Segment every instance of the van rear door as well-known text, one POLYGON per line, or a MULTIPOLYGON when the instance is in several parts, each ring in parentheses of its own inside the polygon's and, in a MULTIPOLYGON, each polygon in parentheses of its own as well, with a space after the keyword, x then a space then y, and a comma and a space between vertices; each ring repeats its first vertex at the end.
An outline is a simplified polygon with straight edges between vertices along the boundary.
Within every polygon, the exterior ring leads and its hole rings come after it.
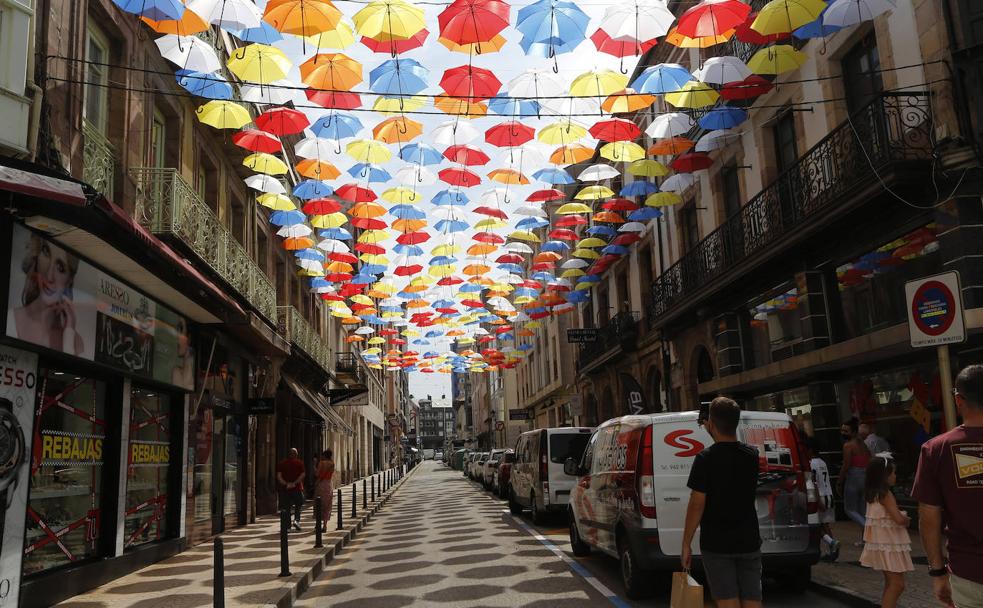
MULTIPOLYGON (((654 485, 657 523, 661 550, 668 555, 680 555, 685 516, 690 494, 687 484, 694 457, 713 442, 707 431, 697 425, 696 412, 683 414, 659 416, 653 424, 654 485)), ((694 551, 699 552, 699 529, 693 543, 694 551)))
POLYGON ((563 429, 550 430, 548 434, 548 480, 550 492, 549 505, 568 505, 571 490, 577 482, 577 478, 564 474, 563 466, 567 458, 572 458, 579 463, 592 433, 592 428, 563 429))

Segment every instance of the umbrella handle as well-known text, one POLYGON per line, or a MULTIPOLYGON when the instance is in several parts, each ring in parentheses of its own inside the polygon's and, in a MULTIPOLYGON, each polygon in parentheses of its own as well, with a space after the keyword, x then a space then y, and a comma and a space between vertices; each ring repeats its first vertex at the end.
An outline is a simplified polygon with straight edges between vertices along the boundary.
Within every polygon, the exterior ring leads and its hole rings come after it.
POLYGON ((341 146, 341 142, 339 138, 336 142, 337 146, 336 147, 336 154, 341 154, 342 150, 341 146))

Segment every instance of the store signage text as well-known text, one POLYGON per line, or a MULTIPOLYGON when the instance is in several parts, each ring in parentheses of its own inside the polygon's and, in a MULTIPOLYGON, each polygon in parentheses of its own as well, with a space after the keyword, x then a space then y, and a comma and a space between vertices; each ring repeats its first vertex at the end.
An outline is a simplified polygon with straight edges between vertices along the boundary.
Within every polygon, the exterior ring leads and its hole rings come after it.
POLYGON ((169 445, 151 443, 131 442, 130 449, 130 464, 167 464, 170 458, 169 451, 169 445))
POLYGON ((959 274, 954 271, 906 282, 905 289, 911 347, 941 346, 948 344, 964 342, 966 338, 959 274))
POLYGON ((76 437, 46 434, 42 438, 41 455, 43 460, 87 462, 102 460, 103 439, 99 438, 76 437))

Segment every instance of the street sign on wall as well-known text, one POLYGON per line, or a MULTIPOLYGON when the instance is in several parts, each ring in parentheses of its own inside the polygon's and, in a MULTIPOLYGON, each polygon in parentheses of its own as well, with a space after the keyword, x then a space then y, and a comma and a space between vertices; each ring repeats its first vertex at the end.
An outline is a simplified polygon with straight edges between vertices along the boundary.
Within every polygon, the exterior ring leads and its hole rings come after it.
POLYGON ((521 409, 514 409, 509 411, 509 421, 516 421, 531 420, 531 413, 529 410, 521 409))
POLYGON ((927 347, 964 342, 966 338, 959 274, 954 271, 944 273, 907 282, 905 286, 906 302, 911 347, 927 347))
POLYGON ((598 328, 582 328, 580 329, 567 329, 567 343, 592 343, 597 341, 598 337, 598 328))

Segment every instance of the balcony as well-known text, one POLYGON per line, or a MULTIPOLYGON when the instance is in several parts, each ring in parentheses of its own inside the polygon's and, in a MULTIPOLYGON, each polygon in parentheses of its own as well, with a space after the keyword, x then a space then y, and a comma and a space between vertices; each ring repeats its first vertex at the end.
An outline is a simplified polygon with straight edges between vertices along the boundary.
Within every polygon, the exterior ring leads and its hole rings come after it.
POLYGON ((192 187, 175 169, 139 167, 130 169, 130 175, 136 183, 139 203, 143 212, 138 211, 138 220, 156 234, 175 238, 207 265, 270 322, 278 321, 275 288, 270 280, 192 187))
POLYGON ((625 351, 634 349, 636 341, 639 335, 639 325, 642 317, 641 313, 632 311, 619 313, 610 319, 608 323, 599 329, 597 341, 581 344, 577 364, 578 372, 582 372, 599 364, 609 352, 617 348, 625 351))
POLYGON ((323 369, 330 373, 331 369, 329 349, 320 336, 295 307, 291 306, 276 306, 279 333, 290 342, 305 353, 323 369))
POLYGON ((107 199, 112 200, 114 194, 115 174, 117 163, 115 151, 112 145, 103 133, 83 118, 82 124, 83 142, 83 157, 82 180, 104 195, 107 199))
POLYGON ((923 92, 884 93, 836 128, 740 210, 703 239, 652 283, 650 303, 653 322, 660 326, 678 312, 725 286, 721 278, 741 265, 745 274, 766 255, 773 257, 795 237, 801 237, 806 229, 820 220, 829 220, 849 203, 857 202, 848 194, 859 187, 873 184, 888 168, 899 163, 928 162, 932 159, 933 133, 928 94, 923 92))
POLYGON ((350 352, 341 352, 335 354, 335 371, 338 377, 339 382, 346 384, 360 385, 365 383, 359 363, 359 358, 358 354, 350 352))

